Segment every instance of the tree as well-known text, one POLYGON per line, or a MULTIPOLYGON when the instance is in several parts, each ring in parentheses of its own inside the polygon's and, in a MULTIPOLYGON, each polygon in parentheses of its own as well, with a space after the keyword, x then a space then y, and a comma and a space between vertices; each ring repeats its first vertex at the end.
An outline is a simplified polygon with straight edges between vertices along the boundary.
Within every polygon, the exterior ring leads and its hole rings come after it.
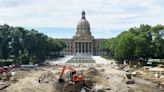
POLYGON ((125 59, 129 60, 133 60, 134 58, 134 54, 135 46, 134 37, 133 39, 134 35, 132 34, 127 32, 123 32, 125 33, 121 33, 123 34, 121 35, 117 38, 117 45, 115 47, 115 52, 114 56, 118 59, 123 60, 127 60, 125 59))
POLYGON ((66 47, 65 43, 56 39, 50 38, 42 33, 40 33, 36 30, 33 29, 29 30, 25 29, 21 27, 13 27, 6 24, 0 26, 0 59, 10 59, 12 55, 13 56, 15 57, 13 58, 16 63, 26 63, 30 62, 39 63, 43 62, 47 59, 52 58, 50 59, 57 58, 60 56, 60 52, 66 47))
POLYGON ((141 24, 140 27, 134 27, 127 30, 129 31, 125 31, 120 34, 115 38, 109 39, 103 42, 102 47, 104 50, 111 51, 112 53, 112 57, 118 60, 124 61, 122 60, 128 60, 135 61, 141 58, 142 58, 146 61, 150 58, 163 58, 164 54, 164 26, 162 25, 158 25, 153 27, 149 25, 147 25, 141 24), (155 39, 152 38, 156 37, 155 38, 155 39))

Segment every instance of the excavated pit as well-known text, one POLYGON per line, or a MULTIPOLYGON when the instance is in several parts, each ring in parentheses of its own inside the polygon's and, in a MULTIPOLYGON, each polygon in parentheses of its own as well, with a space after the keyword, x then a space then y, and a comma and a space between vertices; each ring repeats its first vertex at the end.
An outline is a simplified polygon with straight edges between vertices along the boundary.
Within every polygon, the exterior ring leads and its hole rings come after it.
MULTIPOLYGON (((86 70, 84 70, 85 80, 84 82, 80 82, 75 84, 67 82, 66 82, 62 84, 61 85, 58 81, 55 86, 55 88, 56 92, 80 92, 83 87, 88 87, 86 88, 92 89, 93 87, 98 81, 99 79, 101 81, 104 79, 101 77, 101 73, 96 69, 94 68, 90 68, 86 70), (98 76, 98 80, 97 79, 98 76)), ((90 92, 89 90, 88 92, 90 92)))

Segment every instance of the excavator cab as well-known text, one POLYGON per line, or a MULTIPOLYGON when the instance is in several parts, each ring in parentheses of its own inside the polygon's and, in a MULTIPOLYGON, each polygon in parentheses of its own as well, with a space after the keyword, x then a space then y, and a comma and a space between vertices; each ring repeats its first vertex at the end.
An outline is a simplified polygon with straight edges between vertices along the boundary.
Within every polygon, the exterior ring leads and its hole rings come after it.
POLYGON ((79 71, 77 71, 73 70, 75 71, 70 71, 70 77, 71 81, 76 83, 79 82, 80 82, 84 80, 84 78, 81 72, 79 71))
POLYGON ((74 76, 73 74, 72 81, 75 82, 80 82, 84 80, 84 77, 81 75, 79 75, 75 74, 74 76))

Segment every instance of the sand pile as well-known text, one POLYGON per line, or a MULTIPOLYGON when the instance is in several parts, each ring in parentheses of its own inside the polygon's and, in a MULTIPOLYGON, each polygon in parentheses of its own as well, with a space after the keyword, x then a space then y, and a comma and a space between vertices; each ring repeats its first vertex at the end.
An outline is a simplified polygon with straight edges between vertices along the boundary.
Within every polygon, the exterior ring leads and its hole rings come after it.
POLYGON ((82 89, 80 88, 83 88, 83 83, 79 83, 75 84, 64 83, 63 85, 58 83, 55 85, 56 91, 57 92, 73 92, 78 91, 78 92, 82 89))
POLYGON ((74 84, 67 82, 63 83, 63 85, 58 83, 56 83, 55 88, 56 88, 56 92, 80 92, 80 90, 84 87, 90 88, 91 89, 94 85, 94 84, 98 82, 98 84, 104 83, 105 79, 104 81, 102 77, 101 78, 101 73, 95 68, 90 68, 86 70, 83 72, 83 74, 85 77, 85 82, 81 82, 74 84), (86 80, 89 78, 93 78, 90 80, 86 80))
POLYGON ((25 78, 21 79, 16 83, 12 85, 5 89, 7 92, 55 92, 54 89, 55 89, 54 86, 55 84, 54 83, 56 82, 52 81, 50 82, 49 80, 49 83, 40 83, 38 82, 38 78, 41 78, 39 77, 43 75, 48 76, 45 78, 48 78, 55 75, 52 75, 54 74, 48 71, 34 71, 32 72, 31 73, 31 74, 26 76, 25 78))
POLYGON ((84 76, 88 77, 101 76, 101 73, 95 68, 90 68, 86 70, 85 70, 83 74, 84 76))
POLYGON ((93 82, 89 81, 85 81, 85 83, 81 82, 74 84, 66 82, 62 85, 63 84, 56 83, 55 87, 56 89, 55 88, 56 91, 54 92, 80 92, 83 87, 86 87, 91 88, 93 86, 93 82))
POLYGON ((100 76, 94 76, 93 79, 94 82, 98 84, 108 85, 107 84, 107 82, 105 78, 100 76))

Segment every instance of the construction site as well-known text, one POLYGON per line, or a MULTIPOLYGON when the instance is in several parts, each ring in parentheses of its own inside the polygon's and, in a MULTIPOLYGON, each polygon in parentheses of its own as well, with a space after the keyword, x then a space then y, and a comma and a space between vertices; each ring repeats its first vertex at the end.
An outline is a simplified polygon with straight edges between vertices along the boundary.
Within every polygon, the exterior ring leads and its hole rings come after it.
POLYGON ((6 69, 1 69, 1 77, 0 88, 0 92, 163 92, 163 86, 164 78, 159 76, 158 77, 150 76, 150 71, 146 70, 143 69, 145 68, 136 69, 132 68, 128 69, 127 68, 123 68, 119 65, 113 60, 108 60, 103 58, 99 56, 94 56, 85 58, 81 56, 79 60, 77 57, 67 56, 54 61, 47 61, 46 64, 38 65, 22 65, 18 67, 14 67, 7 71, 2 71, 6 69), (75 57, 79 63, 74 63, 75 57), (91 59, 92 63, 89 62, 91 59), (87 62, 84 60, 87 59, 87 62))

